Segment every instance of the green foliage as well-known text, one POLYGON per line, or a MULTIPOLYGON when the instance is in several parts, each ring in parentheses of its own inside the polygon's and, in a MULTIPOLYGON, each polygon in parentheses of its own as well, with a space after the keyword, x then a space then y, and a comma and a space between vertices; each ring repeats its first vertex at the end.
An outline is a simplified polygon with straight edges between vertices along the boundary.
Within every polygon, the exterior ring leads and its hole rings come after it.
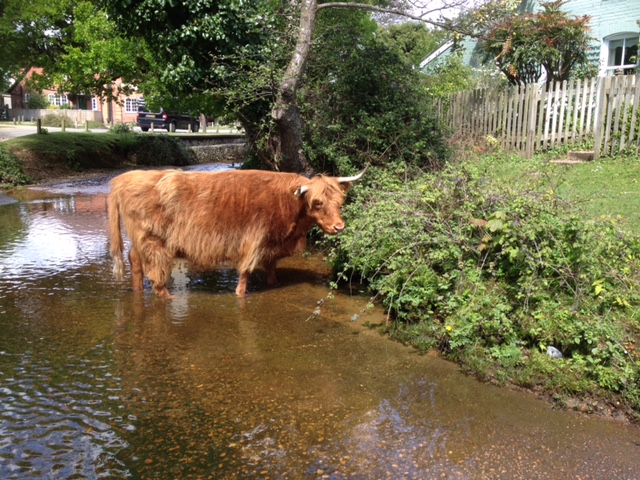
POLYGON ((118 123, 111 125, 109 129, 109 133, 118 134, 127 134, 132 132, 133 131, 131 125, 124 123, 118 123))
POLYGON ((379 33, 382 41, 386 43, 392 49, 396 49, 408 64, 414 68, 418 68, 420 64, 430 53, 434 51, 445 41, 447 33, 443 30, 428 29, 425 24, 412 22, 406 22, 398 25, 391 25, 386 28, 379 28, 379 33))
POLYGON ((30 183, 33 181, 23 172, 21 164, 17 158, 7 149, 0 143, 0 184, 17 185, 30 183))
POLYGON ((445 98, 455 92, 472 90, 478 88, 500 88, 505 86, 504 78, 499 71, 487 69, 476 69, 463 64, 461 54, 459 51, 445 57, 442 61, 426 67, 424 76, 422 81, 424 86, 426 95, 433 98, 445 98))
POLYGON ((135 135, 135 142, 132 151, 134 163, 138 165, 153 166, 165 165, 184 166, 194 163, 194 155, 192 151, 187 149, 179 139, 165 135, 135 135))
POLYGON ((45 115, 42 119, 42 126, 51 127, 61 127, 64 119, 65 126, 69 127, 73 125, 72 120, 64 114, 57 114, 53 113, 55 114, 51 114, 45 115))
MULTIPOLYGON (((261 88, 272 79, 272 75, 264 76, 265 68, 272 68, 272 50, 278 50, 278 44, 283 42, 282 31, 274 32, 275 26, 281 19, 274 17, 275 4, 271 2, 246 2, 239 0, 183 2, 158 2, 154 0, 101 0, 102 4, 123 35, 147 46, 147 75, 142 90, 152 106, 163 106, 166 110, 179 107, 181 111, 189 111, 219 116, 228 104, 227 93, 251 92, 254 100, 269 90, 261 88), (253 66, 257 66, 261 76, 254 75, 253 66), (257 86, 251 83, 259 80, 257 86)), ((248 102, 247 96, 243 95, 243 101, 248 102)))
POLYGON ((441 129, 428 104, 428 99, 420 85, 421 74, 413 67, 411 56, 404 53, 404 46, 395 44, 393 35, 379 32, 376 25, 367 15, 357 11, 327 11, 318 27, 318 42, 315 54, 309 61, 304 91, 300 94, 300 104, 305 123, 305 154, 318 171, 335 172, 349 172, 368 164, 385 165, 392 159, 422 168, 439 168, 446 160, 448 155, 441 129))
POLYGON ((31 93, 29 101, 27 103, 27 108, 32 109, 45 109, 49 106, 50 102, 49 102, 48 98, 41 94, 36 92, 31 93))
POLYGON ((517 85, 537 82, 542 74, 542 67, 545 71, 547 83, 568 79, 576 67, 589 64, 587 54, 591 39, 588 34, 589 16, 571 17, 561 9, 567 0, 541 1, 542 11, 537 13, 525 13, 520 15, 508 14, 489 23, 488 31, 482 37, 479 46, 486 62, 494 62, 512 84, 517 85))
POLYGON ((9 77, 18 78, 27 67, 34 65, 43 68, 43 73, 34 76, 30 81, 33 89, 54 88, 67 93, 85 94, 89 92, 102 97, 114 98, 118 92, 112 91, 110 82, 118 78, 124 79, 122 90, 126 92, 129 83, 141 79, 141 69, 146 63, 146 45, 124 40, 115 29, 114 24, 105 13, 96 6, 95 2, 84 0, 64 0, 53 2, 46 0, 33 0, 26 2, 19 0, 6 0, 3 4, 0 20, 0 42, 3 46, 3 54, 0 58, 0 82, 8 82, 9 77))
MULTIPOLYGON (((116 135, 93 133, 84 133, 55 132, 44 135, 30 135, 13 139, 3 142, 2 146, 12 153, 12 158, 17 158, 15 168, 21 168, 20 158, 25 158, 30 164, 29 172, 52 170, 60 174, 73 170, 78 171, 94 169, 107 169, 135 165, 145 166, 149 165, 156 166, 162 165, 181 166, 193 163, 194 157, 193 152, 185 147, 177 138, 164 135, 137 135, 133 133, 124 133, 116 135)), ((11 173, 16 179, 7 178, 5 181, 12 184, 26 183, 11 173)), ((4 167, 2 171, 14 172, 14 170, 4 167)), ((13 169, 14 163, 5 163, 13 169)))
POLYGON ((104 98, 117 98, 118 93, 130 93, 132 84, 142 82, 141 67, 149 68, 149 54, 145 44, 124 38, 117 30, 115 24, 104 11, 97 6, 95 2, 80 0, 73 4, 73 24, 70 30, 70 39, 58 61, 44 70, 46 81, 62 91, 79 94, 89 92, 104 98), (110 82, 118 79, 122 80, 117 91, 112 90, 110 82))
POLYGON ((527 382, 536 374, 530 363, 536 352, 551 345, 561 350, 566 358, 551 364, 554 372, 561 368, 584 381, 562 384, 566 392, 581 392, 584 387, 618 394, 634 408, 640 408, 640 386, 637 382, 639 358, 633 353, 640 330, 640 294, 639 290, 640 238, 623 231, 616 223, 606 218, 588 222, 575 214, 540 175, 516 182, 494 182, 491 171, 470 163, 463 166, 450 166, 441 173, 408 178, 376 169, 367 173, 368 183, 355 190, 354 201, 344 209, 349 228, 339 239, 333 262, 343 278, 362 278, 399 323, 394 325, 394 336, 427 347, 437 347, 446 355, 466 364, 483 376, 527 382))
POLYGON ((72 0, 63 0, 56 2, 45 0, 34 0, 27 2, 20 0, 5 0, 1 3, 0 12, 0 43, 3 47, 3 52, 0 58, 0 86, 4 92, 9 87, 11 79, 16 77, 27 67, 31 65, 43 66, 51 61, 51 57, 61 51, 61 47, 67 37, 70 17, 72 0), (48 35, 43 35, 43 32, 52 32, 48 35))

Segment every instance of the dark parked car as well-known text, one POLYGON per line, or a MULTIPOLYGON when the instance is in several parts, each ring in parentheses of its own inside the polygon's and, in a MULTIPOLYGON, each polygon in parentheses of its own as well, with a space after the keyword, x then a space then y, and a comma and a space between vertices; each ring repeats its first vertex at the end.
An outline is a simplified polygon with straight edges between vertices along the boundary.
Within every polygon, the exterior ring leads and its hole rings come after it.
POLYGON ((152 112, 144 111, 144 103, 140 108, 137 115, 137 124, 143 132, 148 132, 153 124, 153 129, 163 129, 172 132, 178 129, 189 130, 192 132, 198 132, 200 127, 200 123, 198 119, 186 114, 182 114, 170 112, 166 112, 162 109, 158 112, 152 112))

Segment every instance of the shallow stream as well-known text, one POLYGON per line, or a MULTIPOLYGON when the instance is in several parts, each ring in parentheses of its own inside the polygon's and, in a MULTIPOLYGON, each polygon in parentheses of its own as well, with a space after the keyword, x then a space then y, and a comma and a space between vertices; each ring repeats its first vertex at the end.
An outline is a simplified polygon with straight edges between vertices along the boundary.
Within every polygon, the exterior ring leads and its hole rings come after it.
POLYGON ((139 294, 112 279, 106 239, 106 179, 22 190, 16 203, 0 206, 0 479, 152 478, 157 479, 241 478, 420 479, 640 479, 640 428, 557 410, 531 395, 483 384, 460 373, 456 366, 431 355, 421 355, 364 327, 364 322, 384 322, 384 313, 376 308, 365 310, 366 298, 341 293, 323 303, 319 316, 312 313, 327 295, 327 267, 320 255, 295 257, 282 262, 279 271, 280 287, 268 290, 263 276, 254 275, 245 301, 235 298, 235 270, 195 273, 182 263, 174 267, 173 301, 156 300, 150 291, 139 294))

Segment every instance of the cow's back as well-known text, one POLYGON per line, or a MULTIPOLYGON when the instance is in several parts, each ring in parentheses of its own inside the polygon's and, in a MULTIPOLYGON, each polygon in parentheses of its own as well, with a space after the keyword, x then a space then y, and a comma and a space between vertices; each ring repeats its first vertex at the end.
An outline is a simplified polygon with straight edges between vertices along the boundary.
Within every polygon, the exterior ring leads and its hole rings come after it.
POLYGON ((185 256, 196 264, 205 267, 227 262, 235 264, 242 270, 253 270, 266 259, 288 255, 296 249, 287 245, 287 237, 291 237, 303 207, 294 193, 302 178, 297 175, 270 172, 238 171, 209 173, 203 172, 186 173, 177 171, 161 177, 156 187, 160 204, 169 228, 166 237, 169 248, 185 256))

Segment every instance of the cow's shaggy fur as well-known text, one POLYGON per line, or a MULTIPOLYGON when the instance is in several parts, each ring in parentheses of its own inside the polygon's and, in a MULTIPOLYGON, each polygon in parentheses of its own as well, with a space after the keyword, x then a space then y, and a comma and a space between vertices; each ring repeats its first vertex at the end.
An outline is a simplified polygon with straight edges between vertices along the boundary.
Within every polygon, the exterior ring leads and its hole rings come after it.
POLYGON ((114 261, 114 274, 121 280, 124 275, 123 244, 121 229, 121 220, 131 242, 130 256, 133 290, 143 290, 143 276, 147 276, 157 296, 171 298, 166 285, 175 257, 184 257, 197 267, 205 269, 224 264, 234 265, 240 274, 235 294, 245 296, 249 275, 258 267, 267 270, 267 282, 272 287, 276 282, 275 270, 278 259, 295 254, 304 247, 308 230, 316 224, 326 233, 335 234, 345 228, 340 211, 349 182, 339 183, 336 177, 319 176, 309 179, 295 174, 257 171, 187 172, 175 170, 157 171, 131 171, 112 179, 108 202, 110 253, 114 261))

